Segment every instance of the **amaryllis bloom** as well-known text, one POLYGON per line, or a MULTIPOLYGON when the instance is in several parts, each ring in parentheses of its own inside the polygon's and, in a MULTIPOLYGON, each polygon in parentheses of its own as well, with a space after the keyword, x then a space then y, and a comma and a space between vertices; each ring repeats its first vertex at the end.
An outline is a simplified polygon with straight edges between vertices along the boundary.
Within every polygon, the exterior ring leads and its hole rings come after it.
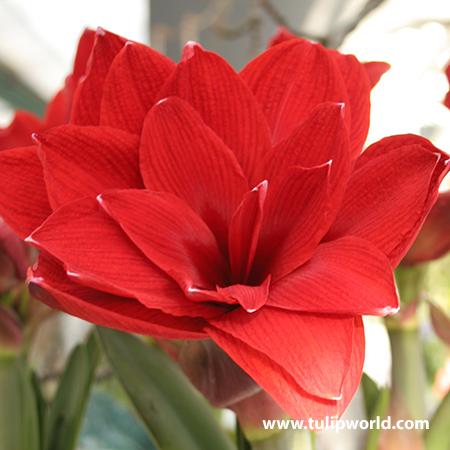
POLYGON ((32 134, 42 132, 54 126, 65 124, 69 122, 74 92, 81 78, 85 75, 88 59, 91 52, 95 36, 95 32, 91 30, 86 30, 83 34, 80 39, 73 69, 73 73, 66 78, 64 88, 60 90, 47 106, 43 119, 27 111, 17 111, 11 124, 5 129, 0 128, 0 151, 20 146, 32 145, 32 134))
POLYGON ((34 136, 35 145, 1 152, 0 213, 16 232, 41 251, 38 261, 29 272, 28 281, 32 294, 51 307, 101 325, 165 339, 192 340, 212 339, 293 418, 317 418, 341 414, 358 387, 364 358, 363 314, 385 315, 399 309, 392 271, 406 252, 435 200, 448 156, 422 138, 410 135, 386 138, 361 153, 368 130, 371 84, 363 66, 353 56, 345 56, 305 40, 292 40, 272 47, 237 73, 220 57, 188 42, 179 65, 147 47, 99 29, 90 58, 87 75, 75 92, 70 123, 34 136))

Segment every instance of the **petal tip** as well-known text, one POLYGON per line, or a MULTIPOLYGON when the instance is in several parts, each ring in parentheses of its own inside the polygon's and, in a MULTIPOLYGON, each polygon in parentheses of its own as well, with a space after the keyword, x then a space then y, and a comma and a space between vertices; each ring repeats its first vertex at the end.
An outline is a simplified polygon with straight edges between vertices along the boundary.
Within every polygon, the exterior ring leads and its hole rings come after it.
POLYGON ((185 61, 189 59, 194 56, 196 51, 199 50, 203 50, 202 46, 196 42, 194 41, 188 41, 185 45, 183 49, 181 60, 181 61, 185 61))
POLYGON ((391 306, 387 306, 379 310, 381 316, 392 315, 396 314, 400 310, 400 306, 393 307, 391 306))
POLYGON ((33 233, 32 234, 25 238, 24 241, 25 242, 31 245, 38 245, 38 242, 32 237, 33 233))

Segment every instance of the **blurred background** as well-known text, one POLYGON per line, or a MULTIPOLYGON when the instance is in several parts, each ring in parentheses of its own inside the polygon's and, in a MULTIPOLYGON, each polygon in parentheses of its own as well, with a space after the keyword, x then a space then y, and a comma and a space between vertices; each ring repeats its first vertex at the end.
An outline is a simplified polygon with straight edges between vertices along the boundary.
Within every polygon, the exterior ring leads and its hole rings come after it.
MULTIPOLYGON (((266 43, 280 24, 299 35, 347 53, 355 54, 361 61, 375 60, 389 62, 391 69, 372 92, 371 129, 367 144, 393 134, 416 133, 428 138, 437 146, 450 153, 450 111, 441 104, 449 87, 444 70, 450 59, 450 0, 413 1, 407 0, 126 0, 0 0, 0 127, 6 127, 12 119, 15 109, 28 109, 42 116, 47 102, 63 85, 66 75, 71 72, 77 43, 84 29, 101 27, 135 41, 144 42, 178 62, 185 41, 196 40, 206 49, 220 53, 237 71, 266 48, 266 43)), ((367 357, 365 369, 380 385, 389 383, 390 360, 389 341, 382 322, 372 319, 367 324, 367 357)), ((428 323, 425 319, 421 329, 428 350, 427 365, 430 393, 437 382, 444 393, 450 384, 450 354, 447 348, 436 340, 428 323)), ((449 256, 430 264, 427 273, 427 294, 446 310, 450 311, 449 256)), ((64 326, 58 325, 58 332, 50 327, 41 342, 52 342, 52 336, 59 336, 53 345, 54 353, 69 351, 78 336, 84 334, 87 327, 75 319, 64 318, 64 326)), ((339 447, 334 434, 322 437, 322 448, 344 449, 360 448, 353 431, 352 438, 339 447)), ((83 448, 90 449, 89 428, 84 434, 83 448)), ((50 367, 47 359, 39 362, 43 371, 50 367)), ((109 403, 103 410, 115 415, 114 409, 109 403)), ((91 409, 88 414, 97 419, 102 416, 91 409)), ((358 417, 358 397, 352 412, 358 417)), ((94 408, 109 400, 100 398, 94 408)))

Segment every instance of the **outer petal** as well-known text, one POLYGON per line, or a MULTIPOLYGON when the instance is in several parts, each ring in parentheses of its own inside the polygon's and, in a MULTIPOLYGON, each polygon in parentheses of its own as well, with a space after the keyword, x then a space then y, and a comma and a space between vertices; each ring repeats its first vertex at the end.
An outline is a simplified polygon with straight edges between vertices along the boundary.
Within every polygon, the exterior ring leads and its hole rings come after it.
POLYGON ((10 126, 5 129, 0 129, 0 151, 6 149, 32 145, 32 133, 40 133, 54 126, 63 124, 69 121, 70 113, 74 91, 81 77, 85 75, 87 61, 92 48, 95 33, 90 30, 86 30, 80 39, 75 62, 73 74, 66 79, 66 85, 47 106, 44 119, 42 121, 36 116, 26 111, 18 111, 15 116, 13 121, 10 126))
POLYGON ((386 256, 375 247, 365 240, 354 237, 346 237, 319 246, 312 258, 300 268, 271 286, 270 293, 267 305, 285 308, 289 310, 319 313, 348 314, 353 315, 384 315, 398 312, 399 305, 391 266, 386 256))
POLYGON ((82 284, 120 296, 136 298, 147 307, 178 316, 216 316, 222 313, 221 309, 205 306, 202 310, 197 303, 188 301, 177 284, 143 255, 128 238, 117 224, 102 210, 94 199, 85 198, 60 208, 37 230, 26 241, 62 261, 69 277, 82 284))
POLYGON ((41 253, 38 261, 29 274, 28 282, 30 293, 36 298, 54 309, 65 312, 98 325, 114 328, 122 331, 143 334, 168 339, 206 339, 203 330, 204 323, 202 319, 196 319, 185 317, 174 317, 155 309, 148 309, 135 300, 105 293, 73 282, 68 279, 59 264, 47 254, 41 253))
POLYGON ((0 214, 16 233, 22 238, 26 237, 46 219, 51 212, 43 176, 42 166, 34 146, 0 152, 0 214))
POLYGON ((35 129, 34 132, 38 133, 55 126, 65 124, 69 122, 73 103, 73 99, 75 91, 81 79, 85 76, 87 69, 87 65, 94 43, 96 33, 92 30, 86 29, 80 39, 74 64, 73 74, 66 77, 65 86, 55 97, 49 104, 45 112, 44 125, 43 129, 35 129))
POLYGON ((215 289, 215 285, 226 285, 228 279, 214 236, 205 224, 183 201, 168 193, 160 193, 143 190, 120 190, 103 193, 100 198, 101 205, 120 225, 125 232, 149 259, 178 282, 183 289, 187 291, 194 288, 215 289))
POLYGON ((290 168, 286 173, 278 176, 268 188, 267 200, 264 206, 264 216, 261 227, 260 237, 253 267, 250 277, 251 283, 260 283, 271 273, 273 283, 291 272, 309 259, 328 230, 330 223, 328 216, 330 209, 330 188, 329 179, 331 163, 309 169, 295 166, 290 168))
POLYGON ((141 147, 141 169, 145 185, 149 190, 170 192, 184 200, 205 222, 217 237, 221 249, 226 249, 228 227, 234 213, 248 189, 248 185, 234 155, 214 133, 203 122, 198 114, 187 103, 177 98, 173 97, 158 103, 152 110, 147 117, 143 132, 141 147))
POLYGON ((79 41, 76 55, 73 68, 73 81, 76 87, 81 79, 87 73, 89 59, 95 43, 96 33, 94 30, 89 29, 85 29, 79 41))
POLYGON ((413 265, 422 262, 434 260, 439 258, 450 251, 450 190, 439 194, 438 198, 419 233, 416 239, 402 261, 402 265, 413 265))
MULTIPOLYGON (((282 310, 266 306, 254 313, 249 314, 242 309, 237 309, 217 320, 212 320, 211 324, 216 328, 231 335, 267 356, 286 370, 299 384, 307 392, 318 397, 335 401, 341 397, 343 381, 348 371, 352 349, 354 322, 353 317, 339 316, 314 315, 282 310), (329 330, 333 330, 333 339, 329 338, 329 330)), ((228 348, 219 343, 219 344, 228 353, 228 348)), ((248 374, 254 378, 253 373, 248 374)))
POLYGON ((172 60, 142 44, 127 42, 112 63, 105 81, 104 90, 101 106, 100 124, 117 128, 140 135, 146 115, 155 102, 156 95, 165 81, 176 66, 172 60))
POLYGON ((96 196, 106 189, 117 188, 144 188, 139 169, 139 138, 126 132, 106 127, 81 127, 69 125, 56 128, 35 137, 38 144, 38 152, 41 158, 44 169, 45 180, 51 204, 54 209, 69 202, 85 196, 96 196))
POLYGON ((104 83, 108 72, 113 60, 127 41, 123 38, 119 36, 99 28, 97 32, 95 41, 90 59, 88 64, 86 78, 81 82, 76 91, 74 97, 74 101, 71 118, 71 123, 75 125, 99 125, 101 101, 103 93, 104 83))
POLYGON ((256 165, 271 146, 269 130, 265 119, 249 89, 227 62, 217 55, 211 52, 204 51, 198 44, 188 43, 185 49, 184 58, 178 65, 176 70, 162 89, 159 95, 159 99, 171 96, 177 96, 189 103, 198 113, 204 121, 225 143, 234 153, 244 173, 247 177, 252 173, 256 165))
POLYGON ((39 132, 43 131, 45 126, 37 116, 26 111, 17 111, 11 124, 6 128, 0 130, 0 151, 17 147, 27 146, 32 144, 32 134, 35 132, 39 132))
POLYGON ((283 26, 278 26, 275 33, 274 34, 270 39, 267 44, 267 48, 270 48, 274 46, 293 39, 298 39, 299 37, 293 33, 283 26))
POLYGON ((329 50, 329 52, 338 66, 345 84, 349 98, 349 105, 351 112, 351 123, 349 133, 351 144, 350 152, 354 159, 361 153, 368 134, 370 121, 370 94, 372 87, 364 67, 353 55, 343 55, 336 51, 329 50))
MULTIPOLYGON (((348 96, 346 88, 336 63, 327 51, 319 44, 300 39, 288 41, 271 48, 248 64, 240 73, 241 77, 248 85, 254 94, 267 119, 272 135, 272 142, 276 143, 289 136, 296 126, 304 121, 313 108, 322 102, 348 103, 348 96)), ((350 126, 350 111, 346 111, 346 124, 350 126)))
POLYGON ((340 212, 325 239, 329 241, 344 236, 358 236, 368 240, 386 254, 394 268, 399 263, 413 241, 437 197, 439 183, 449 168, 446 162, 449 156, 435 148, 425 139, 414 136, 397 136, 384 139, 367 149, 357 161, 354 172, 349 182, 340 212))
POLYGON ((314 419, 323 419, 327 416, 341 415, 348 405, 358 386, 361 377, 364 358, 364 332, 361 318, 356 317, 354 330, 352 351, 349 363, 350 368, 345 379, 342 391, 342 397, 341 401, 327 400, 313 396, 307 393, 283 367, 267 356, 266 352, 260 352, 232 335, 215 328, 208 327, 208 332, 219 345, 268 393, 290 415, 295 419, 301 420, 314 419))
POLYGON ((371 84, 371 88, 375 87, 380 80, 383 75, 390 69, 391 65, 385 62, 380 62, 374 61, 372 62, 367 62, 363 63, 365 70, 371 84))

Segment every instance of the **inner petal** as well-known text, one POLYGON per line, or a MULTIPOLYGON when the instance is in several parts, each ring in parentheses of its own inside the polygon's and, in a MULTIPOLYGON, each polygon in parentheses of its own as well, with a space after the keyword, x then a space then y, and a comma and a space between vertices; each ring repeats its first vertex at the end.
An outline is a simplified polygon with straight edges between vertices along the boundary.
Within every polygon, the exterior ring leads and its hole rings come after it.
POLYGON ((222 296, 226 303, 233 304, 240 304, 247 312, 252 313, 264 306, 267 300, 268 296, 271 276, 269 275, 261 285, 257 286, 252 286, 236 284, 223 288, 217 287, 217 292, 222 296))
POLYGON ((267 191, 267 181, 264 181, 251 191, 245 194, 242 201, 231 220, 228 237, 228 244, 230 265, 233 283, 246 283, 250 272, 255 255, 263 216, 263 207, 267 191))

